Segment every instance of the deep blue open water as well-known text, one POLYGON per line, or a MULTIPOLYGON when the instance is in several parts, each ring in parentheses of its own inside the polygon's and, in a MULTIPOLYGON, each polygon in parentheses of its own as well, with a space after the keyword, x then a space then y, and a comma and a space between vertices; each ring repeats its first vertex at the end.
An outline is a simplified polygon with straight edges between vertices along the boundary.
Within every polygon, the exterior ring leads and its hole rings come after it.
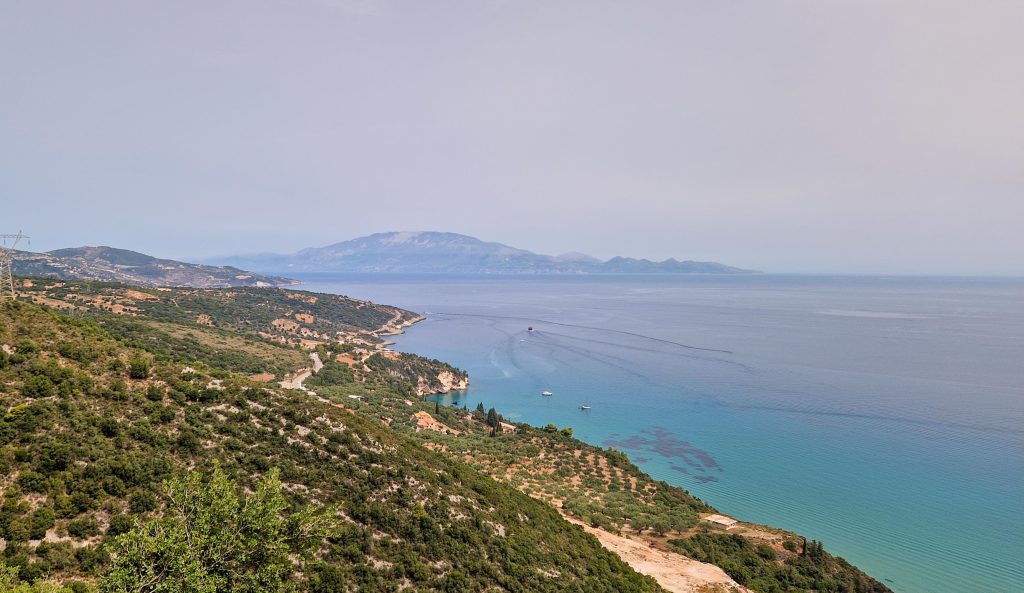
POLYGON ((471 389, 442 399, 474 407, 479 400, 516 420, 573 427, 576 436, 594 444, 622 449, 649 474, 682 487, 740 519, 787 528, 814 538, 901 593, 1024 592, 1024 279, 989 279, 746 276, 740 277, 465 277, 359 275, 306 277, 306 289, 345 294, 427 313, 427 318, 396 339, 398 349, 444 360, 470 371, 471 389))

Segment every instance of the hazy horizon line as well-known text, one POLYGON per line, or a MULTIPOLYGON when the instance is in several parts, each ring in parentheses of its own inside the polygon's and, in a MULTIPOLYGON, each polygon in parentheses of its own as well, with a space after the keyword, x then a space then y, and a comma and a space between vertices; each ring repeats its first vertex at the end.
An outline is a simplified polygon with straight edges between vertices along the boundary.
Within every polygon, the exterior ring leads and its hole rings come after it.
MULTIPOLYGON (((222 258, 267 255, 294 255, 305 249, 318 249, 378 234, 421 233, 451 234, 478 240, 484 243, 496 244, 542 256, 559 257, 569 254, 580 254, 605 262, 616 257, 620 257, 657 262, 666 260, 708 262, 717 263, 750 271, 759 276, 838 277, 904 278, 937 279, 949 278, 1007 280, 1024 279, 1024 273, 991 273, 908 271, 901 271, 822 269, 812 270, 759 269, 718 259, 694 259, 676 256, 671 256, 660 260, 656 258, 621 254, 606 259, 578 250, 572 250, 556 254, 545 253, 499 241, 483 239, 473 235, 451 231, 422 230, 418 231, 377 231, 317 246, 306 246, 290 251, 243 251, 213 254, 193 255, 163 254, 143 248, 127 247, 101 243, 59 247, 43 250, 19 248, 18 251, 42 254, 67 249, 103 247, 131 251, 159 259, 206 265, 224 265, 210 262, 222 258)), ((454 273, 437 274, 433 273, 355 272, 301 272, 298 276, 314 274, 365 275, 517 276, 561 276, 618 275, 637 277, 650 276, 658 277, 671 276, 716 276, 729 274, 701 273, 629 273, 617 274, 613 272, 593 273, 504 273, 486 274, 468 273, 464 274, 454 273)))

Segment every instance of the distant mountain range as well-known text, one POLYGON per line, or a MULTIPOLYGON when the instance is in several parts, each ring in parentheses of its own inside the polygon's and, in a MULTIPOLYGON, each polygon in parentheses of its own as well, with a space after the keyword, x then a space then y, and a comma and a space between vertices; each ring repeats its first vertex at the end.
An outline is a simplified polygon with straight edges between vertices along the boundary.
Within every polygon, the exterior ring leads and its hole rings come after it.
POLYGON ((606 261, 581 253, 571 253, 558 256, 544 255, 460 234, 439 232, 390 232, 375 234, 318 248, 305 249, 293 254, 279 254, 265 253, 212 259, 207 262, 272 273, 325 272, 360 273, 540 274, 596 274, 605 273, 628 274, 743 274, 756 272, 712 262, 682 261, 670 259, 659 262, 642 259, 616 257, 606 261))
POLYGON ((113 281, 142 286, 168 286, 206 288, 218 288, 242 286, 283 286, 297 283, 291 279, 250 273, 234 267, 202 265, 158 258, 132 251, 101 246, 61 249, 43 253, 19 251, 15 253, 12 263, 12 270, 16 275, 25 276, 51 277, 68 280, 90 280, 113 281))

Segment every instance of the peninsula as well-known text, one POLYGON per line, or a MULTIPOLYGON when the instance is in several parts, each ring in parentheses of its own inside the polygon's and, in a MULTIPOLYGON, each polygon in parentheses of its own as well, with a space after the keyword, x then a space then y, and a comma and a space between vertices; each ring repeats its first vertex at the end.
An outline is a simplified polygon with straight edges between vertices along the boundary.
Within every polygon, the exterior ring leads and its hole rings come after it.
POLYGON ((14 273, 24 276, 50 277, 68 280, 93 280, 119 282, 144 286, 185 286, 201 288, 219 288, 237 286, 275 287, 295 284, 296 281, 286 278, 257 274, 228 266, 211 266, 158 258, 130 250, 99 246, 60 249, 41 253, 22 251, 13 252, 12 265, 14 273))

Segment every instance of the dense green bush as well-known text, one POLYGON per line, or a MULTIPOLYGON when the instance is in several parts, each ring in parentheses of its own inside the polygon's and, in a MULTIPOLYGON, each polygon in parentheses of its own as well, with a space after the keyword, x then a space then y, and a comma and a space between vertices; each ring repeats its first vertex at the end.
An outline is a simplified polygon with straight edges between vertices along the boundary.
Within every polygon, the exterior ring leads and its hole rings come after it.
POLYGON ((106 537, 115 537, 130 531, 136 526, 136 522, 130 515, 118 515, 111 517, 109 525, 105 533, 106 537))
POLYGON ((22 392, 25 396, 32 398, 37 398, 50 397, 56 393, 56 386, 51 379, 44 375, 33 375, 25 381, 22 392))
POLYGON ((46 492, 46 477, 40 473, 29 470, 24 470, 19 476, 17 482, 20 487, 29 492, 43 493, 46 492))
POLYGON ((39 540, 44 538, 47 531, 55 525, 55 514, 53 508, 44 506, 39 508, 31 514, 30 533, 29 538, 39 540))
POLYGON ((71 463, 72 459, 71 449, 68 443, 52 441, 42 445, 38 466, 39 471, 45 474, 66 470, 71 463))
POLYGON ((129 378, 136 380, 142 380, 148 378, 151 371, 151 364, 146 358, 140 355, 136 355, 131 360, 129 364, 129 378))
POLYGON ((66 527, 69 535, 78 538, 86 538, 100 534, 99 526, 95 519, 88 517, 71 520, 66 527))

